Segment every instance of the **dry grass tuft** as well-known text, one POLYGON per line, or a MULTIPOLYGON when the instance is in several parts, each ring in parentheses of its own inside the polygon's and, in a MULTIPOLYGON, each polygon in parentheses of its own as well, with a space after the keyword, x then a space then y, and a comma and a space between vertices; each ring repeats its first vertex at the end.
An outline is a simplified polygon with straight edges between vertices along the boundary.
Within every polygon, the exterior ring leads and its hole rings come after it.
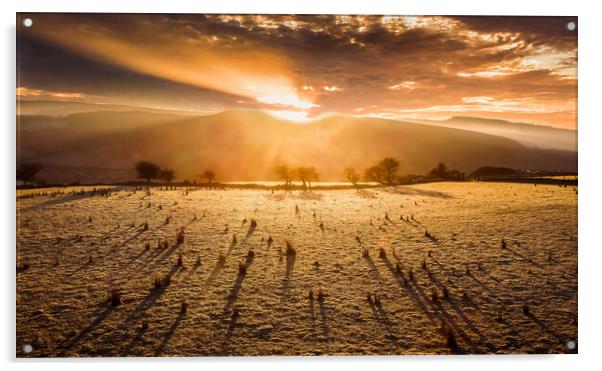
POLYGON ((111 290, 110 299, 110 304, 115 307, 116 306, 118 306, 122 304, 122 297, 121 293, 119 289, 113 289, 111 290))
POLYGON ((186 314, 188 309, 188 304, 184 299, 181 303, 180 308, 180 313, 182 314, 186 314))
POLYGON ((238 269, 239 276, 240 275, 245 275, 247 272, 247 268, 244 262, 239 262, 238 269))
POLYGON ((179 245, 180 244, 184 243, 185 237, 184 227, 181 227, 179 231, 176 234, 176 241, 179 245))
POLYGON ((319 289, 318 296, 317 294, 317 299, 319 303, 324 303, 325 299, 325 295, 326 296, 323 292, 322 289, 319 289))
POLYGON ((289 256, 294 256, 296 255, 296 251, 293 247, 290 241, 287 240, 285 241, 286 245, 286 255, 289 256))

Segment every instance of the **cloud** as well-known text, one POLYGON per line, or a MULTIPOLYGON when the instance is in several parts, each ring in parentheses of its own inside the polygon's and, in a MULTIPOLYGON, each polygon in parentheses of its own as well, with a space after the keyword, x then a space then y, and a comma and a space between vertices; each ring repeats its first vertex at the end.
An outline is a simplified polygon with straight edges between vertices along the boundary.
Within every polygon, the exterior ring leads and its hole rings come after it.
MULTIPOLYGON (((552 125, 572 127, 575 123, 577 33, 568 31, 565 25, 572 17, 428 17, 303 15, 226 15, 32 14, 36 27, 18 31, 26 38, 32 37, 88 59, 81 68, 93 63, 103 66, 102 71, 104 81, 115 75, 136 74, 136 86, 144 86, 144 92, 138 96, 181 104, 188 97, 186 110, 196 101, 201 105, 212 103, 210 108, 238 106, 286 111, 305 111, 308 117, 327 112, 354 114, 359 106, 363 114, 397 111, 423 113, 426 107, 464 107, 466 97, 490 97, 492 101, 479 103, 501 117, 535 121, 550 119, 552 125), (569 114, 552 116, 549 112, 558 112, 558 107, 565 107, 569 114), (493 102, 518 102, 501 108, 493 102), (178 91, 178 99, 174 98, 173 91, 178 91)), ((49 74, 32 71, 43 66, 23 59, 26 86, 37 88, 35 79, 26 79, 28 74, 42 80, 49 74)), ((98 80, 81 88, 70 85, 70 89, 96 94, 95 87, 104 83, 98 80)), ((115 91, 130 89, 121 85, 121 79, 114 78, 115 91)), ((85 79, 72 67, 73 81, 85 79)), ((431 114, 444 114, 449 111, 430 109, 431 114)), ((137 94, 128 93, 128 99, 136 99, 137 94)))
POLYGON ((22 86, 16 88, 16 92, 17 98, 22 99, 45 99, 63 101, 71 101, 76 100, 85 102, 90 101, 98 102, 102 100, 106 100, 108 98, 104 97, 91 95, 79 92, 63 92, 51 91, 39 89, 34 89, 22 86))

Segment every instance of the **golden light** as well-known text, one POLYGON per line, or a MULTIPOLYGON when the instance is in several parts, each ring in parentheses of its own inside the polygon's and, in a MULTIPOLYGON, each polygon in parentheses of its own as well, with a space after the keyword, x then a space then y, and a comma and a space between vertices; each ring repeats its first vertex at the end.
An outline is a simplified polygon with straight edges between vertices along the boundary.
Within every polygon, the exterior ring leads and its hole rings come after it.
POLYGON ((271 96, 264 96, 256 97, 255 99, 260 102, 268 104, 279 105, 297 108, 300 109, 307 109, 314 108, 320 106, 307 101, 301 100, 301 99, 292 95, 282 95, 280 96, 275 95, 271 96))
POLYGON ((266 110, 267 113, 277 118, 283 119, 289 121, 300 123, 306 123, 315 120, 315 118, 308 118, 309 113, 306 111, 302 111, 280 110, 266 110))

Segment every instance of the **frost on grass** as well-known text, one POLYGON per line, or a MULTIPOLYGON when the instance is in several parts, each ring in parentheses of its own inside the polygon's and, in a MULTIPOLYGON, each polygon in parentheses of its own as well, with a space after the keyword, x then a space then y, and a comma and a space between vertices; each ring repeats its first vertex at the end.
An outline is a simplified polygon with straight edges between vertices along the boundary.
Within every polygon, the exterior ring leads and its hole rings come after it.
POLYGON ((61 189, 23 197, 17 200, 17 350, 30 343, 34 351, 17 356, 142 356, 380 354, 513 353, 564 353, 566 343, 577 339, 577 198, 572 190, 554 186, 483 183, 435 183, 406 188, 314 192, 321 197, 303 197, 302 192, 291 192, 251 190, 154 189, 148 192, 126 188, 111 189, 109 197, 61 189))

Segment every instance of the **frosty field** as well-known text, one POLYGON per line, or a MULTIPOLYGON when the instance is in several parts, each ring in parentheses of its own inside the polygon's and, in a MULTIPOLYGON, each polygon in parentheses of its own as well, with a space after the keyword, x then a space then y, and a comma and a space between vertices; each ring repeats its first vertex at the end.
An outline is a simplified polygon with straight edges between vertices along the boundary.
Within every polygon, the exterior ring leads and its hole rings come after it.
POLYGON ((17 198, 17 356, 160 356, 257 355, 512 353, 566 353, 569 340, 577 343, 577 194, 572 187, 498 183, 448 182, 363 190, 295 191, 193 189, 189 188, 138 190, 126 187, 108 188, 111 193, 71 193, 82 189, 52 189, 65 193, 40 195, 25 190, 17 198), (176 235, 183 227, 185 240, 177 244, 176 235), (26 343, 34 349, 28 355, 21 350, 26 343), (112 292, 118 292, 117 302, 111 303, 112 292), (287 240, 295 251, 286 249, 287 240))

